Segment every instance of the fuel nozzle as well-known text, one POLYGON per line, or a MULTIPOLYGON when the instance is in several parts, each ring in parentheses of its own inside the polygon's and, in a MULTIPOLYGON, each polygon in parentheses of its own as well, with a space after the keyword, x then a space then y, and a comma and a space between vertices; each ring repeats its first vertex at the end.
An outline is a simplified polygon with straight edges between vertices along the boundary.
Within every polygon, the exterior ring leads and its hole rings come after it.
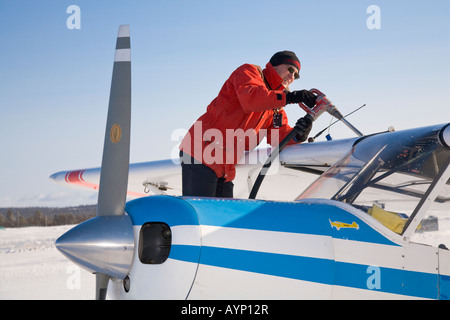
POLYGON ((309 91, 317 95, 315 107, 311 108, 302 103, 299 103, 300 107, 308 114, 312 116, 315 121, 325 111, 348 126, 349 128, 359 136, 363 136, 363 134, 347 121, 344 117, 336 107, 320 90, 314 88, 309 91))

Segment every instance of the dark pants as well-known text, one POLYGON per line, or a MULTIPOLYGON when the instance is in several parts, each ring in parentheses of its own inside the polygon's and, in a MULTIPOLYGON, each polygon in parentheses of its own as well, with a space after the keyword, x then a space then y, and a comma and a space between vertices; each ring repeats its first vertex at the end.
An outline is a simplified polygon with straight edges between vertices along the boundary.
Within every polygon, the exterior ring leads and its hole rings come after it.
POLYGON ((234 185, 232 181, 226 182, 224 178, 218 178, 214 171, 205 165, 192 158, 187 154, 183 154, 182 150, 180 153, 180 157, 182 169, 182 192, 183 196, 215 197, 228 198, 233 198, 233 191, 234 185))

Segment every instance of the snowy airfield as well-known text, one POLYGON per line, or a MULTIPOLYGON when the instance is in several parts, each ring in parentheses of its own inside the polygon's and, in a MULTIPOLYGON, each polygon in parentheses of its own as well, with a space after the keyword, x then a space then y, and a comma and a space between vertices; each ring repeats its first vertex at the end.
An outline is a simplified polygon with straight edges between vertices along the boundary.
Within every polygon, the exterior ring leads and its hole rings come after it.
POLYGON ((74 300, 95 299, 95 276, 77 266, 64 257, 56 248, 54 243, 57 238, 73 226, 67 225, 52 227, 35 227, 0 229, 0 300, 18 299, 31 300, 63 300, 70 299, 74 300))

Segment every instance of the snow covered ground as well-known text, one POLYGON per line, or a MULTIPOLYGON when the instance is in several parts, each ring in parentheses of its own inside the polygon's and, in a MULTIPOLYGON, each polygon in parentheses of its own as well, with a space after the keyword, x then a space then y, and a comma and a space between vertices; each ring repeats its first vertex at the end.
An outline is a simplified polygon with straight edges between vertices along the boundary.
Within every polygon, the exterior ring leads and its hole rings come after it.
POLYGON ((95 299, 95 276, 77 266, 64 257, 56 248, 54 244, 57 238, 74 226, 59 226, 55 227, 35 227, 0 229, 0 300, 13 299, 95 299))

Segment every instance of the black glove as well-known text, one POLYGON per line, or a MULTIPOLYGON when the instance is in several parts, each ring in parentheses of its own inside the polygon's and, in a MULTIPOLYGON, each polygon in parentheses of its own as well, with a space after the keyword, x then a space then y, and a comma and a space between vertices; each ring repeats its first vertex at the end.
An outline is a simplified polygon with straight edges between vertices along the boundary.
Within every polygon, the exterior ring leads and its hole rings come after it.
POLYGON ((312 127, 313 118, 309 115, 306 115, 298 120, 294 128, 298 132, 294 139, 297 142, 303 142, 307 139, 312 127))
POLYGON ((286 95, 286 104, 298 103, 302 102, 306 104, 309 108, 313 108, 314 107, 317 96, 309 91, 307 90, 297 90, 299 91, 287 92, 286 95))

